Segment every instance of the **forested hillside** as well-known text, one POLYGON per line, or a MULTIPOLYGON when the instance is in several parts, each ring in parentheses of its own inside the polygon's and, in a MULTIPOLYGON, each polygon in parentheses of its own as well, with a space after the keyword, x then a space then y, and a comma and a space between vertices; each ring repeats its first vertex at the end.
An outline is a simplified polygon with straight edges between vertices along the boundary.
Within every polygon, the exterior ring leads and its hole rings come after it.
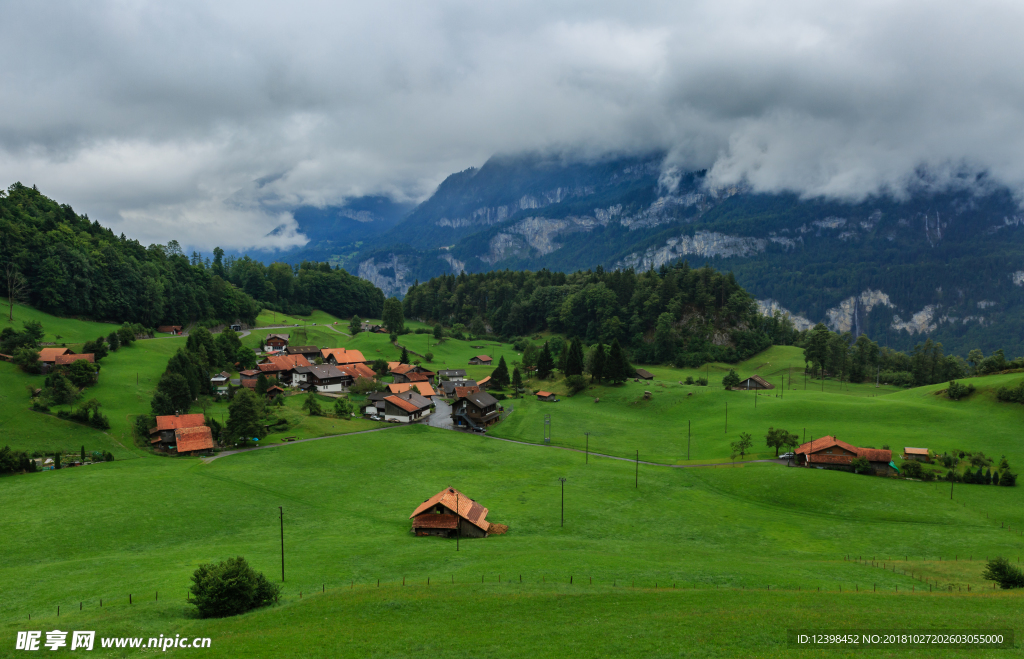
POLYGON ((136 240, 114 235, 112 231, 29 187, 16 183, 5 192, 0 191, 0 263, 4 276, 4 294, 56 315, 141 324, 147 327, 207 320, 254 322, 262 305, 300 313, 315 306, 340 316, 380 314, 384 295, 371 284, 325 263, 306 262, 294 267, 279 262, 267 267, 246 257, 224 261, 220 249, 212 263, 195 253, 186 257, 175 240, 165 245, 143 246, 136 240))
POLYGON ((449 326, 465 325, 478 330, 490 326, 492 334, 509 337, 543 331, 561 332, 589 343, 619 341, 639 362, 668 362, 690 367, 710 361, 738 362, 774 344, 791 344, 798 334, 786 318, 761 316, 755 302, 731 275, 706 267, 693 269, 684 261, 672 266, 646 272, 596 270, 576 273, 511 271, 441 276, 410 288, 403 303, 406 316, 440 321, 449 326))

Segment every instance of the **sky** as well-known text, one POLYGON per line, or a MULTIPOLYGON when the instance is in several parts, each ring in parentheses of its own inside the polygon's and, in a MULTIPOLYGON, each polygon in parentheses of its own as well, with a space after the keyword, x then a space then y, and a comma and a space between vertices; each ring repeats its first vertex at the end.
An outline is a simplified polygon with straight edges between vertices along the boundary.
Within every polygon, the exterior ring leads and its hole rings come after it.
POLYGON ((95 0, 91 2, 4 3, 0 47, 0 187, 19 181, 143 243, 177 241, 190 248, 287 248, 304 243, 290 212, 299 205, 333 205, 355 196, 382 193, 401 200, 424 200, 448 174, 482 164, 492 154, 543 151, 598 155, 665 150, 667 171, 708 168, 710 184, 850 199, 881 192, 901 195, 915 185, 945 186, 978 172, 1024 196, 1024 2, 791 1, 545 2, 486 3, 439 0, 428 2, 155 2, 95 0))

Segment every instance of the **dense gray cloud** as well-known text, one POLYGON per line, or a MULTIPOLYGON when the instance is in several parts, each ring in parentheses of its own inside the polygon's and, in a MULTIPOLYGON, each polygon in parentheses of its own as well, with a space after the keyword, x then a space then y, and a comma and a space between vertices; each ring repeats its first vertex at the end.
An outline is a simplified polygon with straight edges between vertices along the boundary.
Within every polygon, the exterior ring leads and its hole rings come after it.
POLYGON ((143 242, 177 240, 199 248, 300 245, 289 210, 300 204, 333 204, 355 195, 383 193, 406 199, 423 198, 449 173, 479 164, 495 152, 564 149, 579 153, 667 149, 671 168, 709 167, 713 183, 850 198, 884 190, 900 195, 923 168, 936 186, 969 171, 987 171, 992 178, 1024 192, 1024 74, 1019 69, 1024 8, 1020 3, 737 1, 623 3, 547 2, 314 3, 171 2, 9 3, 0 28, 0 181, 36 183, 44 192, 143 242))

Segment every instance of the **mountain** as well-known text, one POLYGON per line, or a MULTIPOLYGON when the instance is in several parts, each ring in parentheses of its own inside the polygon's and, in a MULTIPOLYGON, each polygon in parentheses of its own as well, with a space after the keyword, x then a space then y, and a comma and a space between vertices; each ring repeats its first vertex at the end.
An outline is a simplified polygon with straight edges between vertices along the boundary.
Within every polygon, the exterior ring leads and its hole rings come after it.
POLYGON ((818 199, 803 199, 793 194, 756 194, 739 187, 716 188, 706 185, 704 172, 678 173, 664 167, 664 153, 577 161, 538 155, 494 157, 482 166, 450 175, 432 197, 348 259, 359 275, 391 295, 401 295, 416 281, 447 273, 548 268, 565 272, 591 268, 646 270, 682 259, 734 272, 738 282, 756 297, 764 310, 789 312, 800 327, 823 321, 836 330, 863 333, 894 348, 908 349, 928 336, 945 344, 947 352, 965 353, 973 347, 1024 352, 1024 214, 1009 190, 984 180, 966 182, 959 189, 940 192, 922 190, 902 199, 878 195, 856 203, 818 199))

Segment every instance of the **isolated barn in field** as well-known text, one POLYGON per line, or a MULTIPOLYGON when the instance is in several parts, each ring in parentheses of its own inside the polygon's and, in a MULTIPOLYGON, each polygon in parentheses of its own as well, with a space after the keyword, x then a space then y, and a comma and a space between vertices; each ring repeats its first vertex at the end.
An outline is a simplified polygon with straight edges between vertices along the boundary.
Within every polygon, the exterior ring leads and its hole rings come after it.
POLYGON ((648 380, 653 380, 654 376, 648 371, 644 369, 639 369, 635 369, 636 375, 639 379, 648 380))
POLYGON ((449 487, 423 502, 410 516, 412 520, 412 531, 416 536, 469 537, 486 537, 491 524, 485 520, 489 510, 453 488, 449 487))
POLYGON ((471 358, 468 363, 471 365, 491 365, 492 361, 492 357, 485 355, 478 355, 471 358))
POLYGON ((929 449, 916 447, 905 447, 903 457, 907 460, 913 460, 926 462, 930 462, 929 449))
POLYGON ((556 394, 551 392, 543 391, 537 391, 536 394, 537 399, 543 401, 547 401, 552 402, 556 401, 556 394))
POLYGON ((854 459, 861 457, 867 459, 876 473, 884 475, 890 473, 892 454, 889 449, 874 449, 857 447, 830 436, 826 436, 801 445, 795 451, 798 465, 825 469, 852 470, 852 463, 854 459))
POLYGON ((740 382, 738 386, 732 388, 734 390, 767 390, 774 389, 775 386, 758 375, 754 375, 740 382))

